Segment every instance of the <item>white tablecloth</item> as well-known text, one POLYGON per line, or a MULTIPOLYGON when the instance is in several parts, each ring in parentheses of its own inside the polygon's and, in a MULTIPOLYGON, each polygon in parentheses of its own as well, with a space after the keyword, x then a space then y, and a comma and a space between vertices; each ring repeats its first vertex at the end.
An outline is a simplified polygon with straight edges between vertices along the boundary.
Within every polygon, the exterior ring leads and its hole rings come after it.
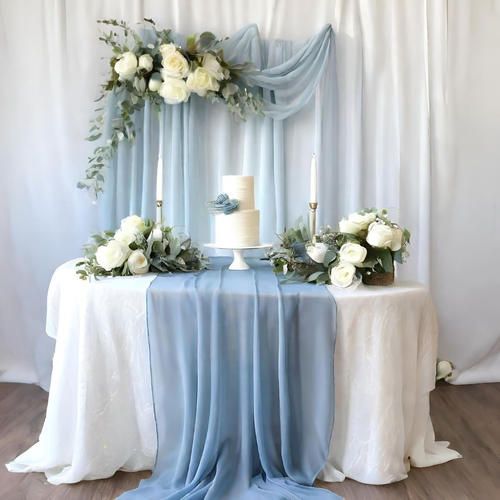
MULTIPOLYGON (((146 320, 146 291, 155 275, 86 282, 75 277, 73 260, 57 269, 50 285, 48 297, 47 334, 57 339, 46 419, 38 443, 6 466, 12 472, 44 471, 49 482, 58 484, 110 477, 119 469, 133 471, 153 468, 156 449, 156 430, 152 400, 146 320)), ((346 476, 369 484, 383 484, 405 479, 410 466, 425 467, 461 457, 458 453, 447 448, 448 443, 435 441, 429 413, 429 392, 433 389, 437 343, 437 327, 435 313, 429 293, 418 284, 399 283, 391 287, 359 287, 355 290, 330 289, 337 302, 337 338, 335 358, 336 410, 334 430, 328 462, 319 477, 327 481, 341 481, 346 476)), ((317 396, 321 397, 321 387, 316 387, 317 396)))

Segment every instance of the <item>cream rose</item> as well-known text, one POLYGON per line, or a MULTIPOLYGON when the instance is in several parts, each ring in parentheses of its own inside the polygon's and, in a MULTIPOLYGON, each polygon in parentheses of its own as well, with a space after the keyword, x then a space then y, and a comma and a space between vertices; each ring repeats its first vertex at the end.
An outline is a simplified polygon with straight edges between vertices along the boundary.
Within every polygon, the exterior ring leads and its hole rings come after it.
POLYGON ((374 222, 369 226, 368 233, 366 240, 372 247, 381 248, 390 248, 393 240, 393 229, 387 225, 379 222, 374 222))
POLYGON ((140 217, 136 215, 131 215, 121 220, 120 229, 125 233, 131 233, 135 234, 140 233, 144 231, 146 227, 144 220, 140 217))
POLYGON ((122 266, 130 252, 129 248, 121 242, 116 240, 110 240, 107 244, 99 247, 96 252, 96 260, 99 265, 100 266, 107 271, 111 271, 113 269, 122 266))
POLYGON ((153 69, 153 59, 151 55, 147 54, 144 54, 140 56, 138 60, 138 64, 139 68, 143 69, 149 72, 153 69))
POLYGON ((328 250, 328 245, 321 242, 319 242, 308 246, 306 250, 310 258, 314 261, 318 263, 324 263, 325 255, 328 250))
POLYGON ((173 78, 167 77, 164 81, 160 88, 158 92, 163 98, 167 104, 176 104, 184 102, 188 100, 190 96, 190 92, 184 80, 180 79, 173 78))
POLYGON ((359 244, 353 243, 346 243, 340 248, 339 255, 341 262, 345 262, 350 263, 354 265, 358 265, 362 263, 365 259, 367 254, 367 249, 359 244))
POLYGON ((130 255, 127 262, 130 272, 135 275, 147 273, 149 269, 149 264, 148 260, 144 254, 143 250, 134 250, 130 255))
POLYGON ((160 73, 155 73, 151 75, 148 86, 149 90, 153 91, 154 92, 158 92, 161 87, 162 83, 162 81, 160 73))
POLYGON ((137 58, 134 53, 130 52, 124 52, 120 57, 118 61, 114 64, 114 69, 118 74, 122 80, 127 80, 133 78, 136 72, 138 64, 137 58))
POLYGON ((162 60, 162 76, 164 80, 168 77, 177 78, 184 78, 188 75, 189 71, 189 64, 186 58, 177 50, 171 50, 165 53, 162 60))
POLYGON ((393 235, 392 240, 390 247, 392 251, 397 251, 401 249, 402 245, 403 233, 401 229, 399 228, 393 228, 392 231, 393 235))
POLYGON ((177 47, 172 43, 168 43, 170 44, 164 44, 160 45, 159 50, 162 57, 163 58, 167 57, 170 54, 177 51, 177 47))
POLYGON ((127 232, 121 229, 118 229, 114 235, 114 239, 122 243, 128 247, 130 244, 136 240, 136 234, 138 233, 132 232, 127 232))
POLYGON ((359 225, 363 229, 367 229, 370 224, 375 221, 376 213, 367 213, 363 214, 358 212, 356 212, 349 215, 348 219, 353 223, 359 225))
POLYGON ((190 91, 194 92, 203 98, 206 95, 207 91, 219 91, 219 83, 216 78, 209 73, 206 69, 202 67, 198 67, 194 72, 190 73, 187 79, 187 86, 190 91))
POLYGON ((339 222, 339 226, 340 232, 350 234, 356 235, 363 230, 362 226, 359 225, 359 224, 352 221, 344 218, 339 222))
POLYGON ((163 233, 161 229, 159 227, 155 227, 152 232, 152 240, 155 241, 162 241, 163 237, 163 233))
POLYGON ((223 80, 225 77, 224 70, 220 64, 218 60, 214 55, 210 53, 206 53, 203 57, 202 61, 202 65, 205 70, 209 72, 212 76, 218 80, 223 80))
POLYGON ((453 373, 453 366, 450 361, 444 360, 440 360, 442 361, 438 361, 436 371, 436 380, 442 380, 440 379, 448 380, 450 379, 453 373))
POLYGON ((347 262, 341 262, 331 269, 330 274, 330 279, 332 284, 338 287, 345 288, 351 285, 353 282, 356 271, 355 265, 347 262))

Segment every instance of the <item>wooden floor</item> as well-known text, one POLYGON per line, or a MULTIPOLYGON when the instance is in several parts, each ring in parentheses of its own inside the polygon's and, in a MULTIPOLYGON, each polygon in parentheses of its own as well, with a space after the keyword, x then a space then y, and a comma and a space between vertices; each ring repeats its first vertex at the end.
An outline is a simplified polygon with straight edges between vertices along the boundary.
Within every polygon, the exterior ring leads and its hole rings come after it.
MULTIPOLYGON (((344 483, 321 484, 349 500, 360 499, 379 500, 467 500, 491 500, 500 499, 500 384, 488 384, 464 386, 452 386, 443 384, 438 386, 431 397, 431 410, 437 438, 451 441, 454 448, 463 453, 464 459, 425 469, 412 469, 405 481, 384 486, 368 486, 347 479, 344 483)), ((0 464, 7 462, 34 443, 42 426, 48 395, 38 387, 18 384, 0 384, 0 464)), ((140 479, 147 477, 150 473, 118 473, 110 479, 68 485, 54 486, 47 483, 44 475, 38 473, 24 474, 9 473, 0 465, 0 500, 35 500, 58 499, 105 500, 114 498, 122 492, 136 486, 140 479)))

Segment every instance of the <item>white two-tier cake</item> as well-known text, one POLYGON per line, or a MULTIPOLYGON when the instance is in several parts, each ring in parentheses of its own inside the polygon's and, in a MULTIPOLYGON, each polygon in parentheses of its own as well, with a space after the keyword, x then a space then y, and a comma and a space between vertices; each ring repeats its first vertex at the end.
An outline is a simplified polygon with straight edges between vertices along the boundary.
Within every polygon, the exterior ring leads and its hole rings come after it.
POLYGON ((239 208, 230 214, 219 214, 215 216, 215 226, 216 244, 221 247, 234 248, 254 247, 260 244, 259 226, 260 218, 260 213, 258 209, 255 209, 254 190, 254 176, 227 175, 222 177, 222 192, 227 194, 230 199, 235 199, 239 201, 239 208))

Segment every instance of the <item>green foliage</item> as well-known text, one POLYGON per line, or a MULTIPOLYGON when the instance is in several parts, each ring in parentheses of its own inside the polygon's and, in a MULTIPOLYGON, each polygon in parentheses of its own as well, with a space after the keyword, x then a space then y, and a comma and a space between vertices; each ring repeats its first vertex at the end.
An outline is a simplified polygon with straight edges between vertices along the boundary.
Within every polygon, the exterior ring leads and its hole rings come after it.
POLYGON ((275 272, 283 275, 285 281, 299 281, 318 284, 330 284, 330 270, 341 262, 339 253, 343 245, 350 243, 358 244, 367 249, 366 256, 363 262, 355 265, 357 277, 361 277, 365 273, 381 273, 394 271, 394 262, 404 263, 408 255, 407 247, 410 241, 410 233, 407 229, 403 229, 389 219, 385 209, 378 210, 374 208, 362 210, 356 214, 364 215, 371 214, 371 220, 376 223, 387 225, 393 229, 402 231, 401 248, 395 252, 388 248, 380 248, 372 247, 366 240, 369 229, 368 224, 360 229, 357 234, 344 233, 332 230, 328 225, 315 238, 313 242, 308 230, 302 222, 280 234, 280 245, 269 252, 268 256, 275 272), (314 262, 307 252, 307 248, 317 243, 326 245, 323 263, 314 262))
MULTIPOLYGON (((208 260, 197 247, 193 246, 190 238, 180 238, 175 236, 171 227, 161 227, 161 240, 153 240, 154 223, 150 220, 145 220, 145 230, 136 235, 136 239, 129 246, 130 252, 141 249, 149 263, 149 271, 161 273, 173 273, 198 271, 207 268, 208 260)), ((105 245, 115 237, 115 231, 106 231, 91 236, 91 241, 83 247, 84 259, 76 264, 79 277, 85 280, 91 277, 98 279, 102 277, 131 276, 131 272, 126 261, 123 265, 108 272, 98 264, 96 257, 97 249, 101 246, 105 245)))
POLYGON ((323 235, 326 240, 322 241, 320 236, 317 241, 322 243, 330 239, 331 243, 326 243, 328 247, 323 264, 318 263, 311 259, 307 253, 307 246, 312 244, 310 233, 307 227, 300 221, 297 226, 288 229, 279 236, 280 240, 280 244, 278 248, 274 248, 267 254, 275 272, 284 276, 284 280, 288 282, 304 281, 317 284, 324 284, 329 282, 329 269, 337 262, 337 250, 330 236, 334 234, 328 230, 323 235))

